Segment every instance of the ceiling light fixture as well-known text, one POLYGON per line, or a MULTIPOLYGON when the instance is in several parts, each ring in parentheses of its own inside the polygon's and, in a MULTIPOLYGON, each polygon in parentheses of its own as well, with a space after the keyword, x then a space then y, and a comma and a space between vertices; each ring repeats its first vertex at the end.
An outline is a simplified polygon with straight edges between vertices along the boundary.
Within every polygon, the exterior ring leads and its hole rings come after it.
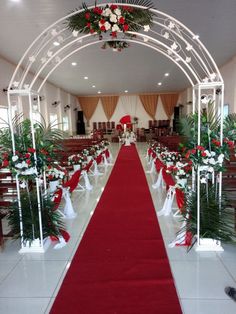
POLYGON ((56 41, 54 42, 53 43, 54 46, 59 46, 60 44, 60 43, 56 41))
POLYGON ((125 90, 125 93, 128 93, 128 90, 125 90))
POLYGON ((159 82, 158 85, 161 86, 162 84, 162 82, 159 82))
POLYGON ((96 92, 99 94, 101 94, 101 91, 96 92))
POLYGON ((167 77, 169 76, 169 73, 167 73, 163 74, 167 77))
POLYGON ((93 85, 92 84, 92 88, 95 88, 97 86, 93 85))
POLYGON ((78 64, 76 62, 72 62, 71 64, 72 66, 76 66, 78 64))
POLYGON ((88 80, 88 77, 86 76, 83 78, 86 80, 88 80))

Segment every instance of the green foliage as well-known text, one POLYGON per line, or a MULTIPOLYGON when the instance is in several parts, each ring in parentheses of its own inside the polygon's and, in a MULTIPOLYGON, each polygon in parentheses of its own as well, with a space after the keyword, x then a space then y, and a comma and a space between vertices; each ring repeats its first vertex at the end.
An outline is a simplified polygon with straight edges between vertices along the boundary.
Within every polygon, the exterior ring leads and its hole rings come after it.
MULTIPOLYGON (((208 186, 203 184, 200 189, 200 237, 205 238, 210 238, 221 241, 226 242, 236 242, 236 237, 233 224, 234 220, 234 214, 232 210, 228 208, 228 202, 225 194, 222 194, 221 200, 219 200, 219 196, 216 190, 217 185, 208 186)), ((184 219, 187 223, 185 229, 186 231, 190 231, 193 235, 197 235, 197 193, 193 191, 186 193, 186 203, 185 208, 184 219)), ((181 233, 184 230, 180 230, 181 233)))
MULTIPOLYGON (((30 243, 35 239, 40 237, 39 223, 38 208, 37 196, 36 191, 32 191, 29 193, 26 192, 21 194, 21 206, 22 214, 23 230, 23 234, 22 241, 24 242, 29 241, 30 243)), ((61 216, 58 212, 53 210, 54 208, 54 203, 50 200, 49 196, 41 197, 41 212, 42 216, 43 236, 45 238, 49 236, 59 236, 60 234, 59 229, 64 230, 64 225, 62 221, 61 216)), ((18 201, 16 200, 12 205, 10 209, 8 216, 7 214, 8 223, 12 233, 14 234, 14 238, 17 239, 21 237, 20 232, 20 222, 18 201)))

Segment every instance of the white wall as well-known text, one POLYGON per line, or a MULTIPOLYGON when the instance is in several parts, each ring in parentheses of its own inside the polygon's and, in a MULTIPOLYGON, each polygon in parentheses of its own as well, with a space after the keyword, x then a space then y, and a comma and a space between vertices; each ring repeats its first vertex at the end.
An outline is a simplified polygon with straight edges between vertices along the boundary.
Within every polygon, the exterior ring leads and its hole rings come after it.
MULTIPOLYGON (((71 134, 75 134, 76 127, 75 126, 75 114, 73 110, 77 105, 77 101, 75 96, 48 82, 46 82, 43 87, 39 96, 43 96, 43 99, 40 103, 40 111, 44 118, 47 124, 49 121, 49 117, 50 113, 56 113, 59 119, 59 123, 62 122, 63 115, 67 115, 69 117, 70 131, 71 134), (71 105, 71 108, 65 112, 64 111, 65 105, 71 105), (56 101, 60 102, 57 107, 53 107, 52 103, 56 101)), ((15 65, 0 57, 0 106, 8 107, 7 97, 7 93, 4 93, 2 90, 8 87, 10 80, 17 65, 15 65)), ((28 97, 13 97, 12 101, 18 103, 18 112, 24 112, 25 117, 29 117, 29 108, 28 97)), ((32 80, 32 74, 28 74, 26 81, 29 82, 32 80)), ((39 78, 38 85, 42 82, 39 78)))
POLYGON ((225 86, 225 97, 224 102, 225 104, 229 104, 229 109, 230 113, 236 112, 236 56, 232 59, 226 64, 220 68, 220 71, 223 77, 225 86))

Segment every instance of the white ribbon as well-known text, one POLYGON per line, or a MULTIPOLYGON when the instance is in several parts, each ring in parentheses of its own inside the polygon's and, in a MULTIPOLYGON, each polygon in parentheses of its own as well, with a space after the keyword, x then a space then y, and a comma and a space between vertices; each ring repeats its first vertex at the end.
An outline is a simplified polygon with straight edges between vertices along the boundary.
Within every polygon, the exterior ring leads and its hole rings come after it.
POLYGON ((157 214, 159 215, 157 216, 162 216, 162 215, 166 216, 170 215, 170 214, 172 210, 172 206, 175 194, 175 188, 174 186, 170 186, 168 191, 167 194, 163 207, 157 214))
POLYGON ((96 160, 93 161, 94 169, 93 171, 91 170, 93 176, 98 176, 103 174, 99 172, 98 169, 97 163, 96 160))
POLYGON ((178 234, 175 239, 176 240, 174 240, 167 246, 170 248, 172 248, 178 244, 180 245, 184 245, 185 244, 186 236, 186 228, 185 230, 186 225, 186 221, 184 221, 180 228, 180 231, 183 227, 183 231, 178 234))
POLYGON ((151 168, 150 170, 146 171, 146 173, 153 173, 155 168, 155 159, 152 159, 151 168))
POLYGON ((93 188, 93 187, 90 183, 87 173, 87 171, 85 170, 82 171, 82 175, 83 177, 85 182, 85 186, 86 190, 92 190, 93 188))
POLYGON ((63 194, 62 195, 65 201, 64 213, 65 217, 65 218, 70 219, 72 219, 76 217, 77 215, 74 210, 73 207, 70 196, 69 189, 67 188, 62 188, 63 192, 63 194))
POLYGON ((58 239, 59 242, 54 246, 54 249, 59 249, 65 246, 66 246, 67 243, 66 243, 65 239, 61 236, 59 236, 58 239))
POLYGON ((156 183, 151 186, 155 189, 160 187, 162 183, 162 187, 164 184, 162 173, 163 168, 161 168, 159 173, 158 176, 156 183))

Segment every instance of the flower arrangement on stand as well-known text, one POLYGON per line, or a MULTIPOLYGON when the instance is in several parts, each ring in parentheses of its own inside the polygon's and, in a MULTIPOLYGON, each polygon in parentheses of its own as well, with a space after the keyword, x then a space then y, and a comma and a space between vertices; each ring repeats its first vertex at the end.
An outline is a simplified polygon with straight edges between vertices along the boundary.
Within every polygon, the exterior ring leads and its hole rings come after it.
POLYGON ((42 218, 42 228, 44 235, 60 235, 60 227, 64 228, 60 216, 54 213, 54 205, 46 195, 43 190, 43 185, 40 185, 41 178, 43 177, 45 167, 51 164, 55 157, 55 150, 63 150, 61 142, 64 137, 64 133, 62 131, 55 129, 50 126, 46 126, 45 122, 42 117, 42 123, 38 122, 34 124, 35 149, 33 146, 33 142, 31 130, 31 123, 29 119, 24 119, 22 113, 13 118, 12 122, 13 126, 15 143, 15 150, 13 153, 10 126, 0 130, 0 152, 2 164, 1 166, 10 170, 12 174, 20 180, 20 200, 16 199, 10 209, 9 215, 7 216, 9 225, 16 238, 21 238, 22 243, 28 242, 29 245, 39 237, 39 221, 38 204, 40 203, 42 218), (16 231, 20 229, 19 214, 21 209, 23 228, 20 232, 16 231), (37 185, 37 181, 40 186, 38 195, 37 185))
MULTIPOLYGON (((227 207, 228 202, 224 191, 219 197, 219 183, 218 179, 220 172, 225 171, 225 162, 229 157, 231 151, 235 149, 234 142, 236 139, 236 114, 230 115, 223 120, 223 141, 221 141, 220 128, 220 116, 215 112, 214 103, 210 100, 207 105, 207 109, 201 111, 200 116, 201 135, 200 139, 201 141, 198 146, 197 128, 198 124, 198 112, 180 119, 180 123, 182 131, 182 135, 186 136, 186 146, 184 150, 184 157, 190 160, 193 165, 194 173, 192 189, 186 193, 186 201, 184 214, 185 224, 184 228, 186 232, 190 232, 194 237, 197 233, 197 217, 198 199, 197 195, 200 194, 200 238, 204 238, 232 242, 236 241, 235 233, 232 227, 233 213, 227 207), (200 186, 198 191, 197 176, 199 172, 200 186)), ((192 244, 196 242, 196 237, 192 244)))
POLYGON ((79 165, 82 169, 83 164, 87 161, 87 158, 85 154, 74 154, 68 157, 68 165, 79 165))
POLYGON ((187 184, 187 180, 190 176, 192 171, 192 163, 191 161, 183 163, 183 162, 178 161, 177 163, 172 166, 168 166, 166 170, 166 172, 172 174, 175 178, 177 186, 182 189, 185 189, 187 184))
POLYGON ((182 157, 180 153, 176 152, 165 151, 160 154, 160 157, 163 163, 167 165, 167 166, 172 165, 176 163, 182 159, 182 157))
MULTIPOLYGON (((129 31, 133 31, 136 32, 142 29, 147 31, 153 23, 153 19, 154 13, 149 9, 153 7, 152 3, 149 1, 145 1, 145 5, 149 8, 147 9, 143 9, 130 6, 127 0, 124 5, 108 4, 104 6, 97 6, 95 3, 95 7, 91 9, 87 7, 86 3, 83 3, 82 6, 83 11, 72 16, 68 18, 67 23, 68 29, 75 33, 86 33, 97 34, 101 40, 104 34, 108 33, 112 39, 116 39, 119 33, 125 34, 129 31)), ((122 44, 122 48, 121 47, 121 41, 116 42, 120 49, 128 48, 122 44)), ((137 4, 142 5, 141 1, 137 1, 137 4)), ((133 0, 130 4, 136 5, 133 0)), ((126 36, 132 37, 131 33, 126 36)), ((113 46, 115 44, 110 44, 113 46)))

